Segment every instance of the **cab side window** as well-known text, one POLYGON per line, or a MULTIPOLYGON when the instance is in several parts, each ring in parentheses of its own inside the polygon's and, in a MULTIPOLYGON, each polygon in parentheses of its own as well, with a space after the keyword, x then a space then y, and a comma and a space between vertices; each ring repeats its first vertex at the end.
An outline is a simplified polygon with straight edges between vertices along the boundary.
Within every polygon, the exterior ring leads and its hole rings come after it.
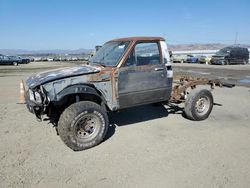
POLYGON ((135 47, 130 54, 125 64, 125 66, 136 66, 151 65, 155 65, 160 64, 160 54, 159 50, 158 43, 154 42, 145 42, 143 43, 137 43, 135 46, 135 47))

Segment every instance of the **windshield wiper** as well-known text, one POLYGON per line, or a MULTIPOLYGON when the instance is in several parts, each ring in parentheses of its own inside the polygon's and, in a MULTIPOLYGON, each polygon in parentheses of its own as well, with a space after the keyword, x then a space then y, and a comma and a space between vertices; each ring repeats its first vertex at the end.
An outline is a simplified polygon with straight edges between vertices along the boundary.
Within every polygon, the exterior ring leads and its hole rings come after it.
POLYGON ((103 63, 100 63, 101 66, 105 67, 107 66, 103 63))
POLYGON ((107 66, 103 63, 99 62, 91 62, 91 63, 100 65, 104 67, 105 67, 107 66))

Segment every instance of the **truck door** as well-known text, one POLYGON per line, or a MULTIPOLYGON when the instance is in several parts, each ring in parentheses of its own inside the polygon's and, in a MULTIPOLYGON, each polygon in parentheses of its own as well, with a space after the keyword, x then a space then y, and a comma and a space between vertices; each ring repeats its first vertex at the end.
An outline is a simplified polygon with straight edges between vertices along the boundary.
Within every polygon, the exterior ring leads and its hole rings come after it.
POLYGON ((162 55, 160 52, 160 46, 159 42, 137 42, 134 47, 130 53, 128 58, 118 72, 118 99, 120 108, 124 108, 141 104, 145 104, 167 100, 168 96, 168 92, 167 91, 168 87, 167 80, 167 68, 163 61, 162 55))

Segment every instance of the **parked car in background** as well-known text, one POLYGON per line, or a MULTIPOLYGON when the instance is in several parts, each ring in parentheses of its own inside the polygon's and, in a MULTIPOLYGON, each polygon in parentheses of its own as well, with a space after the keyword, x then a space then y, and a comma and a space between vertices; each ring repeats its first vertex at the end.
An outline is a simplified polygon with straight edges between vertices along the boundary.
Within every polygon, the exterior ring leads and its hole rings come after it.
POLYGON ((220 65, 240 64, 247 64, 249 61, 249 52, 247 48, 235 46, 229 46, 231 47, 226 47, 220 50, 215 54, 217 55, 212 56, 211 63, 211 64, 220 65))
POLYGON ((34 57, 34 61, 39 62, 37 61, 42 61, 42 57, 34 57))
POLYGON ((82 60, 85 61, 87 61, 91 58, 88 56, 84 56, 82 60))
POLYGON ((20 64, 22 63, 22 59, 20 57, 16 56, 8 56, 10 60, 16 61, 19 65, 20 64))
POLYGON ((60 57, 55 57, 54 56, 53 61, 61 61, 63 59, 60 57))
POLYGON ((23 64, 27 64, 31 62, 32 61, 28 58, 22 57, 18 57, 21 58, 21 63, 23 64))
POLYGON ((72 57, 71 56, 70 61, 77 61, 79 59, 76 57, 72 57))
POLYGON ((34 57, 29 57, 30 62, 34 62, 35 61, 34 57))
POLYGON ((212 56, 204 55, 203 55, 199 57, 199 63, 202 64, 210 64, 210 63, 212 56))
POLYGON ((180 54, 176 54, 172 56, 172 62, 175 63, 185 63, 187 59, 187 58, 192 57, 194 56, 190 55, 186 55, 180 54))
POLYGON ((17 58, 14 56, 8 56, 0 54, 0 65, 12 65, 17 66, 21 61, 17 58))
POLYGON ((28 58, 17 56, 8 56, 9 58, 10 59, 15 61, 19 63, 17 64, 26 64, 30 63, 30 59, 28 58))
POLYGON ((186 59, 186 63, 199 63, 199 57, 197 56, 190 56, 186 59))
POLYGON ((26 64, 30 63, 30 59, 28 58, 17 56, 9 56, 9 57, 17 60, 19 64, 26 64))

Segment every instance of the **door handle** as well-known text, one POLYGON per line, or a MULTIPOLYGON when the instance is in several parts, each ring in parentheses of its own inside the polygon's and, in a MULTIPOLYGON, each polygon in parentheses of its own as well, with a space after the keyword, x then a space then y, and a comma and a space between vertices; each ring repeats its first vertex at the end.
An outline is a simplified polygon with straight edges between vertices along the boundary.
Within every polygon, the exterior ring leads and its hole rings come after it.
POLYGON ((155 71, 163 71, 164 69, 165 68, 157 67, 159 68, 155 68, 155 71))

